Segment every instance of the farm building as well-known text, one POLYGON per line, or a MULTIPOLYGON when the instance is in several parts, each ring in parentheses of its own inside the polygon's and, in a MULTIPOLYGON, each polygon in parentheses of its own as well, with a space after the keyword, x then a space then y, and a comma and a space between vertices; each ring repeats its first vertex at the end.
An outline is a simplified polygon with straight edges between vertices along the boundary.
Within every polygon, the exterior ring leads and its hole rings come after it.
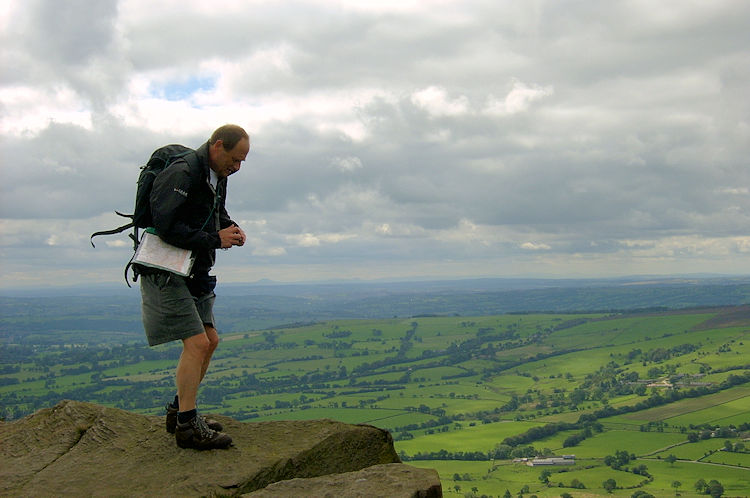
POLYGON ((667 380, 662 380, 660 381, 655 382, 648 384, 647 383, 647 387, 660 388, 671 388, 674 386, 667 380))
POLYGON ((566 455, 562 457, 536 458, 528 461, 527 464, 529 466, 548 466, 571 465, 575 465, 575 455, 566 455))

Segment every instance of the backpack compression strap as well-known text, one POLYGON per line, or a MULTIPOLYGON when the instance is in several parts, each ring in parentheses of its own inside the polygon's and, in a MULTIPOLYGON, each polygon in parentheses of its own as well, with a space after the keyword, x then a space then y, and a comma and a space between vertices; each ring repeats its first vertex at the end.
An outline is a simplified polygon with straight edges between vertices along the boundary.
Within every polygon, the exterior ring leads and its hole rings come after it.
MULTIPOLYGON (((120 233, 125 230, 134 226, 134 222, 132 220, 131 222, 111 230, 100 231, 93 233, 90 237, 90 241, 91 245, 95 248, 93 240, 94 236, 105 235, 112 235, 120 233)), ((133 215, 124 214, 118 211, 115 211, 116 214, 123 217, 132 219, 133 215)))

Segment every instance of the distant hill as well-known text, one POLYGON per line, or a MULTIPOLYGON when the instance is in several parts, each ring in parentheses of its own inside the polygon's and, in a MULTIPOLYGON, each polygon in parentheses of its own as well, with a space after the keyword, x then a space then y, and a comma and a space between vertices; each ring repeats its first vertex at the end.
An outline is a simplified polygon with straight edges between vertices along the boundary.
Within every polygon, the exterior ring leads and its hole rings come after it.
MULTIPOLYGON (((219 284, 216 315, 223 332, 238 332, 337 319, 356 318, 382 319, 395 317, 438 316, 479 316, 496 314, 540 312, 569 313, 596 311, 668 310, 707 306, 732 306, 750 303, 750 277, 633 277, 612 279, 479 279, 385 282, 371 282, 219 284)), ((39 289, 0 294, 0 342, 51 343, 59 342, 120 343, 143 340, 140 312, 140 295, 138 290, 118 285, 91 288, 78 286, 64 289, 39 289)))

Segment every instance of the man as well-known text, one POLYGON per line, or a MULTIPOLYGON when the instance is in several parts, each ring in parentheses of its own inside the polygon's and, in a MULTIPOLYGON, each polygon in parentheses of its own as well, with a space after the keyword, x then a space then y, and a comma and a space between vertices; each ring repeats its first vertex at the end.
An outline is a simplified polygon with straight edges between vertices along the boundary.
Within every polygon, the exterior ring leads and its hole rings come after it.
POLYGON ((231 220, 225 208, 227 177, 239 170, 249 151, 250 143, 248 134, 238 125, 226 125, 217 129, 207 142, 190 154, 175 161, 156 177, 150 197, 150 205, 154 226, 159 237, 169 244, 192 251, 195 258, 190 277, 138 265, 134 268, 141 278, 142 309, 144 329, 151 346, 177 340, 182 340, 183 348, 176 370, 177 395, 172 403, 167 405, 167 431, 175 433, 176 443, 181 448, 209 449, 226 448, 231 445, 232 437, 222 432, 221 424, 197 414, 196 401, 198 390, 219 340, 213 315, 215 277, 208 275, 215 261, 216 249, 244 245, 246 236, 242 229, 231 220))

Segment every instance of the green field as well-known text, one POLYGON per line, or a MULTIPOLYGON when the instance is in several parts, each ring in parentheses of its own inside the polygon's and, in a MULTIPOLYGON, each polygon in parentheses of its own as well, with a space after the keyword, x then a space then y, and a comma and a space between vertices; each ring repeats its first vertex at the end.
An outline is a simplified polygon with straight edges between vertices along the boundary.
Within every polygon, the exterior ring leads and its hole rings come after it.
POLYGON ((502 464, 489 466, 486 462, 449 462, 432 460, 407 463, 416 467, 436 469, 440 475, 445 496, 462 496, 473 488, 477 488, 477 495, 501 497, 507 489, 514 497, 527 485, 529 490, 523 496, 558 497, 565 491, 575 497, 596 496, 631 496, 635 490, 643 490, 657 497, 675 497, 675 489, 672 484, 676 481, 681 482, 677 492, 683 497, 707 496, 696 493, 693 484, 701 478, 707 481, 715 478, 725 486, 725 496, 747 496, 747 491, 750 487, 750 474, 745 469, 722 467, 691 463, 676 463, 672 466, 662 462, 643 461, 654 476, 654 480, 642 486, 643 477, 627 472, 617 471, 605 466, 598 466, 565 471, 561 473, 553 472, 549 480, 549 485, 540 482, 541 469, 520 464, 502 464), (619 487, 610 494, 601 487, 601 483, 608 479, 614 479, 619 487), (587 487, 582 490, 569 487, 575 479, 587 487), (459 474, 460 480, 454 480, 455 474, 459 474), (460 491, 456 492, 456 484, 460 491))
MULTIPOLYGON (((518 494, 544 496, 607 496, 603 481, 615 479, 614 496, 629 496, 639 489, 657 496, 675 496, 676 487, 681 496, 698 496, 693 486, 698 479, 719 479, 728 496, 750 496, 750 454, 741 448, 750 441, 750 321, 721 321, 729 309, 642 314, 508 315, 476 317, 434 317, 380 320, 344 320, 224 336, 200 391, 201 408, 245 421, 331 418, 350 423, 367 423, 392 431, 396 450, 409 465, 438 469, 446 496, 518 494), (542 467, 525 464, 533 456, 575 455, 575 465, 542 467), (605 464, 619 450, 637 458, 618 470, 605 464), (545 468, 551 473, 546 483, 539 480, 545 468), (644 465, 649 476, 633 473, 644 465)), ((47 347, 34 350, 2 344, 0 370, 0 415, 10 421, 68 397, 148 414, 161 414, 165 403, 173 394, 173 375, 179 349, 173 346, 47 347)))
POLYGON ((454 430, 439 434, 427 435, 410 440, 396 442, 396 451, 404 451, 409 454, 428 451, 437 451, 441 449, 452 451, 489 451, 507 437, 527 430, 542 424, 530 422, 503 422, 499 423, 481 424, 472 426, 466 425, 458 431, 454 430))

